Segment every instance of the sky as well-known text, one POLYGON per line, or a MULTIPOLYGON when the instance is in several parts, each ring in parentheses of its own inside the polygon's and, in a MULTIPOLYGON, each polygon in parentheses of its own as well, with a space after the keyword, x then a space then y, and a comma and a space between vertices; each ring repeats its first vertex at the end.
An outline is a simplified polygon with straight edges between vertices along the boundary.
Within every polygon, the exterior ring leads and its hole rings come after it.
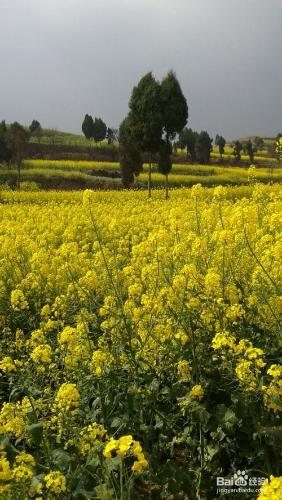
POLYGON ((100 117, 110 126, 117 128, 128 111, 128 101, 133 87, 146 72, 151 71, 160 81, 170 69, 175 71, 188 102, 189 112, 188 126, 196 130, 206 130, 213 136, 218 133, 230 139, 252 135, 276 135, 282 128, 282 0, 0 0, 0 119, 28 124, 35 118, 44 126, 72 132, 81 132, 81 124, 85 113, 100 117))

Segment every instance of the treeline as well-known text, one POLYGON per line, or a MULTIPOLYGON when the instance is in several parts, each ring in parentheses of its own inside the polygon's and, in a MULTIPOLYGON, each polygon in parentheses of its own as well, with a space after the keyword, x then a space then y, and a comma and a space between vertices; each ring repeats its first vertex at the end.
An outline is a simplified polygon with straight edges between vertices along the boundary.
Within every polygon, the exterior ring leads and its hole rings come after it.
MULTIPOLYGON (((209 163, 211 153, 213 149, 212 144, 213 140, 206 131, 198 132, 194 131, 190 128, 185 127, 179 135, 179 140, 175 142, 174 147, 187 150, 187 158, 194 162, 209 163)), ((254 141, 249 140, 242 142, 238 140, 232 143, 231 145, 233 149, 232 153, 236 161, 240 161, 241 159, 242 152, 249 157, 249 161, 254 162, 254 154, 259 150, 263 149, 265 146, 264 140, 260 137, 255 137, 254 141)), ((217 146, 221 159, 222 159, 225 152, 226 141, 224 137, 220 135, 216 135, 215 142, 215 146, 217 146)))

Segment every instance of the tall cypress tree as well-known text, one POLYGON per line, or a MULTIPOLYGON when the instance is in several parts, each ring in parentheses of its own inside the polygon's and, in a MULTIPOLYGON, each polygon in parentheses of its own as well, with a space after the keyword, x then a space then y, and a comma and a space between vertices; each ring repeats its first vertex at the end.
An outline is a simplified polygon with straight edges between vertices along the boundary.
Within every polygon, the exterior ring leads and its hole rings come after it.
POLYGON ((91 115, 86 114, 82 124, 82 131, 85 136, 88 140, 92 138, 93 136, 93 132, 94 124, 93 119, 91 115))
POLYGON ((163 119, 160 92, 160 84, 156 81, 151 72, 145 75, 133 89, 129 104, 130 111, 129 116, 134 141, 141 152, 147 152, 149 156, 148 196, 151 197, 151 183, 152 161, 152 154, 158 152, 161 140, 163 127, 163 119))
POLYGON ((188 118, 188 107, 186 99, 183 93, 178 80, 174 72, 170 71, 161 83, 161 102, 163 118, 163 126, 167 141, 173 139, 177 133, 180 133, 186 125, 188 118))

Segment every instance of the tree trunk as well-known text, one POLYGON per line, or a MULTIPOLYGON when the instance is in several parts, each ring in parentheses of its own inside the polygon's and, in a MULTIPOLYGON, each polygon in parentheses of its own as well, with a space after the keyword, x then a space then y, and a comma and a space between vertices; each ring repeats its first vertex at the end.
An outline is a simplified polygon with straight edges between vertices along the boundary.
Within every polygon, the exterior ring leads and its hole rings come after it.
POLYGON ((149 163, 148 180, 148 196, 150 199, 151 195, 151 182, 152 166, 152 160, 151 151, 149 154, 149 163))
POLYGON ((168 178, 168 174, 166 174, 165 179, 165 199, 168 200, 169 196, 168 192, 169 188, 168 178))

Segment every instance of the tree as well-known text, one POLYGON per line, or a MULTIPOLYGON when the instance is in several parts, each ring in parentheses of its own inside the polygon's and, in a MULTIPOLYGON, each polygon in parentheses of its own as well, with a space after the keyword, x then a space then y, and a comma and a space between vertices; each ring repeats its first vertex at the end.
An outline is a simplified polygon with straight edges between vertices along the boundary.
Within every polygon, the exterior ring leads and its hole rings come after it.
POLYGON ((108 144, 112 144, 113 142, 117 141, 117 137, 118 133, 117 129, 107 128, 107 129, 106 137, 108 144))
POLYGON ((253 163, 254 157, 253 145, 251 141, 251 140, 248 140, 246 143, 245 148, 246 146, 246 151, 249 157, 251 163, 252 161, 253 163))
POLYGON ((280 133, 278 134, 277 134, 275 142, 275 152, 278 162, 281 162, 282 160, 282 134, 280 133))
POLYGON ((182 149, 186 148, 187 150, 187 154, 193 162, 196 160, 196 154, 195 147, 198 134, 195 132, 190 128, 185 127, 181 133, 179 135, 179 142, 180 146, 182 149))
POLYGON ((8 130, 5 121, 3 120, 0 124, 0 162, 2 162, 9 163, 12 157, 12 150, 8 140, 8 130))
POLYGON ((93 136, 93 132, 94 124, 93 119, 91 115, 86 114, 82 124, 82 129, 84 136, 85 134, 86 139, 90 140, 93 136))
POLYGON ((207 131, 201 131, 196 140, 196 145, 195 145, 197 160, 202 163, 208 163, 210 159, 210 154, 212 150, 212 144, 213 140, 209 135, 207 131))
POLYGON ((40 122, 34 119, 29 127, 30 136, 33 136, 37 138, 39 142, 42 131, 42 128, 40 122))
POLYGON ((100 142, 104 140, 106 136, 107 131, 107 127, 103 120, 100 118, 95 118, 93 126, 93 135, 92 135, 95 141, 96 142, 100 142))
POLYGON ((163 127, 167 142, 168 141, 174 139, 176 134, 181 132, 187 123, 188 117, 188 107, 186 99, 182 91, 179 83, 174 72, 170 71, 165 78, 161 81, 160 92, 163 127))
POLYGON ((15 122, 9 127, 8 134, 8 142, 11 148, 12 152, 12 160, 16 163, 18 171, 17 184, 17 188, 20 189, 21 173, 21 165, 27 151, 27 145, 29 137, 29 134, 25 128, 17 122, 15 122))
POLYGON ((170 173, 172 166, 171 153, 172 155, 172 147, 171 142, 166 140, 162 140, 160 145, 159 152, 158 165, 158 169, 161 174, 165 175, 165 194, 166 192, 165 198, 168 199, 168 174, 170 173))
POLYGON ((241 142, 238 139, 233 145, 233 154, 235 158, 236 161, 240 161, 241 159, 241 152, 243 147, 241 142))
POLYGON ((184 96, 179 83, 174 72, 170 71, 161 83, 160 90, 161 110, 162 114, 163 130, 166 140, 166 146, 163 140, 161 140, 159 148, 159 162, 158 164, 160 173, 164 174, 166 178, 166 183, 165 187, 166 193, 166 200, 168 197, 168 175, 172 167, 172 163, 171 159, 172 149, 171 141, 175 138, 176 134, 181 132, 187 123, 188 117, 188 107, 186 99, 184 96))
POLYGON ((224 150, 226 143, 226 141, 224 137, 219 135, 217 135, 215 141, 215 145, 218 146, 221 159, 222 161, 222 155, 224 154, 224 150))
POLYGON ((132 126, 130 122, 130 118, 128 115, 123 121, 120 126, 119 133, 119 141, 120 145, 119 148, 120 166, 122 182, 125 188, 129 188, 134 181, 134 175, 138 176, 142 169, 143 162, 142 157, 133 136, 132 131, 132 126))
POLYGON ((151 183, 152 161, 152 154, 158 152, 161 140, 163 127, 163 120, 160 90, 160 84, 156 81, 151 72, 145 75, 133 89, 129 103, 130 110, 129 115, 130 124, 132 128, 132 133, 134 138, 134 142, 137 146, 140 152, 147 152, 149 156, 148 194, 151 198, 151 183))
POLYGON ((258 136, 256 136, 254 140, 254 146, 253 150, 259 150, 263 149, 265 145, 264 142, 263 138, 258 136))

